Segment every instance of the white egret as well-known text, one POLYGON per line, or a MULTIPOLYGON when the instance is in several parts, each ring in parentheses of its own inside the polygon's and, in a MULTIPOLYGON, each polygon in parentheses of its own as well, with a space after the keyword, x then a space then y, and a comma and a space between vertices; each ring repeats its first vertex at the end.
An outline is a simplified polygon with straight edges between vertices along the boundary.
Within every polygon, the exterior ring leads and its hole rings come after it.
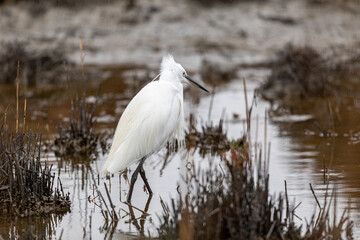
POLYGON ((160 77, 158 81, 152 81, 139 91, 135 97, 130 102, 123 113, 120 119, 116 129, 109 155, 102 171, 105 173, 115 173, 121 171, 133 163, 139 162, 138 166, 131 177, 131 182, 127 202, 130 203, 134 184, 136 180, 139 172, 150 195, 152 195, 152 191, 146 178, 145 172, 143 168, 143 164, 147 157, 157 152, 168 142, 176 139, 180 141, 184 141, 184 124, 183 101, 183 88, 182 83, 190 82, 207 92, 205 88, 191 79, 181 65, 175 62, 172 56, 168 55, 162 59, 161 66, 160 77))

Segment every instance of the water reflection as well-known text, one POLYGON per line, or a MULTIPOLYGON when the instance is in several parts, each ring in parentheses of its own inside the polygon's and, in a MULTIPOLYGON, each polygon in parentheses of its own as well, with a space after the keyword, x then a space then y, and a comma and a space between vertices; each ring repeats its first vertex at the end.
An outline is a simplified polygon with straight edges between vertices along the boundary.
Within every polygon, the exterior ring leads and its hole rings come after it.
POLYGON ((0 217, 0 239, 35 239, 36 236, 38 240, 39 239, 51 239, 56 235, 60 235, 63 229, 59 228, 60 223, 63 219, 64 214, 52 214, 46 217, 41 216, 21 218, 4 216, 0 217))
POLYGON ((285 138, 290 137, 291 141, 291 146, 290 151, 293 152, 293 157, 297 156, 298 161, 290 161, 287 163, 297 174, 297 169, 303 169, 311 165, 312 171, 313 181, 319 184, 319 187, 324 188, 324 173, 329 173, 330 181, 335 182, 341 185, 339 192, 351 198, 355 204, 360 197, 360 187, 359 176, 360 166, 357 160, 360 155, 359 140, 359 130, 360 108, 355 98, 330 98, 328 99, 314 99, 304 102, 301 107, 293 108, 292 111, 299 115, 313 113, 313 120, 295 123, 273 123, 280 129, 279 135, 285 138))
POLYGON ((139 232, 140 236, 145 236, 144 231, 145 233, 145 231, 144 227, 146 218, 149 216, 148 211, 152 199, 152 195, 149 195, 148 199, 143 210, 140 209, 135 207, 130 204, 128 204, 128 208, 129 210, 128 214, 130 217, 130 223, 134 225, 138 232, 139 232), (136 217, 134 211, 134 209, 140 212, 141 212, 141 216, 137 218, 136 217))

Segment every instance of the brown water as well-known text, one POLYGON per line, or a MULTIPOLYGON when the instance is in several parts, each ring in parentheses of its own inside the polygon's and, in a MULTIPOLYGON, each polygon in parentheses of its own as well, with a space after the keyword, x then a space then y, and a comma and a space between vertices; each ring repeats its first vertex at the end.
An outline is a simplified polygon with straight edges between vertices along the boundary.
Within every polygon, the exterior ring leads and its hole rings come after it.
MULTIPOLYGON (((296 212, 303 220, 310 217, 317 206, 309 187, 311 182, 321 203, 326 188, 325 179, 330 179, 330 187, 336 187, 338 194, 338 213, 350 204, 352 218, 355 222, 355 236, 360 237, 360 128, 359 124, 360 114, 360 99, 350 97, 339 99, 314 99, 302 104, 300 108, 293 111, 298 115, 269 119, 267 126, 267 141, 271 142, 270 167, 270 188, 273 193, 284 192, 284 180, 287 181, 289 196, 298 202, 302 202, 296 212), (314 112, 310 117, 316 120, 321 129, 332 129, 335 134, 331 137, 325 137, 319 128, 314 124, 314 120, 301 121, 314 112)), ((186 169, 186 163, 191 160, 200 165, 203 161, 198 152, 182 150, 166 159, 164 150, 146 160, 144 167, 155 195, 150 199, 144 190, 142 180, 136 182, 132 202, 134 208, 122 203, 126 198, 128 184, 125 178, 116 175, 111 178, 111 183, 102 176, 98 177, 99 170, 105 162, 106 156, 101 156, 96 161, 86 164, 74 164, 58 161, 50 151, 43 156, 54 163, 54 170, 60 177, 65 191, 70 192, 71 212, 61 216, 41 217, 21 219, 0 218, 0 235, 3 239, 16 237, 23 229, 28 229, 30 222, 34 224, 36 233, 45 233, 49 238, 76 239, 131 238, 140 234, 155 236, 158 222, 157 215, 162 213, 161 198, 165 203, 178 196, 178 189, 182 190, 181 176, 186 169), (95 190, 99 190, 107 201, 104 183, 110 187, 110 194, 120 219, 117 223, 106 224, 102 215, 99 198, 95 190)), ((50 138, 55 131, 55 126, 69 113, 69 103, 65 87, 58 87, 45 90, 22 89, 21 92, 28 96, 28 126, 39 129, 50 138)), ((245 114, 243 83, 239 79, 217 87, 210 118, 216 123, 223 115, 229 138, 239 138, 245 130, 244 122, 245 114)), ((112 70, 112 76, 103 83, 102 100, 97 112, 99 118, 98 129, 113 131, 118 119, 129 100, 141 86, 123 81, 120 74, 124 69, 112 70)), ((208 119, 211 97, 194 89, 185 92, 185 117, 194 112, 199 125, 208 119)), ((264 144, 265 112, 271 106, 259 98, 252 114, 252 143, 264 144)), ((250 102, 254 89, 267 77, 268 69, 250 69, 241 73, 242 77, 246 77, 248 89, 247 94, 250 102)), ((4 111, 10 99, 14 100, 14 86, 0 86, 1 95, 0 110, 4 111)), ((87 86, 89 95, 95 95, 96 84, 87 86)), ((14 101, 11 101, 8 116, 14 116, 14 101)), ((8 117, 8 122, 13 123, 14 118, 8 117)))

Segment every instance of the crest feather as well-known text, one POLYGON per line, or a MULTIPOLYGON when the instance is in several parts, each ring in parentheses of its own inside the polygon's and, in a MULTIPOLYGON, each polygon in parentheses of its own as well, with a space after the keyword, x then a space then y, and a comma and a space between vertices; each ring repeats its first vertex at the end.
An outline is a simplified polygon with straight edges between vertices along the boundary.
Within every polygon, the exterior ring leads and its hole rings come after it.
POLYGON ((161 72, 162 72, 167 69, 173 69, 176 64, 177 64, 174 59, 172 55, 168 54, 168 55, 163 57, 161 64, 161 70, 160 68, 161 72))

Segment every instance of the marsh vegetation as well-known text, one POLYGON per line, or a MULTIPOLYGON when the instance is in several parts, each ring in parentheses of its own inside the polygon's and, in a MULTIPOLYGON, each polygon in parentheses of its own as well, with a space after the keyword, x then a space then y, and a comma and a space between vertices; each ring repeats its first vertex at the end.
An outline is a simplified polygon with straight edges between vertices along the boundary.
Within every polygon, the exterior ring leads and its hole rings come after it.
POLYGON ((64 192, 62 186, 60 179, 57 179, 55 175, 52 171, 52 166, 45 161, 45 163, 41 160, 42 152, 41 134, 31 132, 25 133, 21 130, 17 132, 8 130, 6 126, 2 126, 0 134, 0 164, 1 168, 0 181, 0 196, 1 215, 24 217, 34 215, 48 215, 54 213, 67 213, 70 209, 70 205, 69 194, 64 192))
POLYGON ((0 4, 0 122, 2 126, 0 132, 0 238, 113 239, 119 238, 210 239, 236 238, 245 239, 358 239, 360 232, 359 144, 360 140, 359 68, 358 10, 351 1, 228 1, 224 4, 214 0, 205 3, 201 0, 169 2, 164 0, 154 1, 35 1, 9 1, 0 4), (168 51, 175 55, 193 78, 202 81, 214 94, 202 95, 185 87, 186 146, 170 145, 146 161, 144 166, 155 194, 149 197, 141 181, 136 184, 132 206, 125 203, 132 166, 123 174, 104 177, 99 172, 107 156, 106 152, 118 120, 132 97, 149 81, 157 75, 161 57, 168 51), (17 73, 21 92, 14 84, 17 73), (84 44, 79 53, 79 35, 84 44), (23 123, 21 109, 27 108, 23 123), (246 96, 255 96, 249 103, 246 96), (18 100, 25 98, 27 103, 18 100))

